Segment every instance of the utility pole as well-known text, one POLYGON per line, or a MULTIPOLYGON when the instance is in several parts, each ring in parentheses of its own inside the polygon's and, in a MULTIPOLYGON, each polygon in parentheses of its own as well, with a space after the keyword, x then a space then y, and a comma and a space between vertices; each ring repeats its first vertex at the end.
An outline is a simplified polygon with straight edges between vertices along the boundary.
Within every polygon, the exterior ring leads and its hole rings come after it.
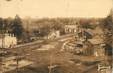
POLYGON ((3 18, 1 21, 1 50, 0 51, 2 51, 1 54, 2 55, 1 58, 1 73, 4 73, 3 64, 3 62, 4 56, 3 56, 5 44, 4 46, 4 31, 3 26, 4 28, 3 18))
MULTIPOLYGON (((4 39, 4 33, 2 28, 2 50, 4 53, 4 46, 5 48, 4 39)), ((4 56, 2 54, 2 64, 4 63, 3 62, 4 56)), ((3 73, 4 73, 3 64, 2 67, 2 69, 3 73)))
POLYGON ((49 67, 48 67, 49 69, 49 73, 52 73, 52 69, 56 67, 53 65, 53 57, 55 52, 56 54, 56 50, 53 48, 50 49, 54 49, 50 51, 50 55, 49 59, 50 57, 49 67))
POLYGON ((17 52, 16 54, 16 73, 18 73, 18 72, 19 60, 18 62, 19 57, 17 56, 19 56, 17 52))
MULTIPOLYGON (((0 62, 0 69, 1 69, 0 73, 3 73, 2 68, 3 70, 2 64, 3 66, 3 61, 2 63, 3 60, 1 55, 0 57, 1 61, 0 62)), ((2 3, 0 1, 0 10, 1 8, 0 12, 2 15, 2 3)), ((0 31, 1 37, 4 37, 2 35, 2 27, 0 27, 1 29, 0 28, 1 33, 0 31)), ((2 45, 1 43, 1 47, 0 51, 2 51, 2 45)), ((0 25, 2 25, 2 18, 1 20, 1 24, 0 25)), ((1 42, 2 44, 3 39, 1 42)), ((3 38, 1 38, 1 39, 2 39, 3 38)), ((1 52, 1 54, 2 54, 2 53, 1 52)))
POLYGON ((52 66, 51 68, 52 64, 52 53, 50 56, 50 64, 49 69, 49 73, 52 73, 52 66))

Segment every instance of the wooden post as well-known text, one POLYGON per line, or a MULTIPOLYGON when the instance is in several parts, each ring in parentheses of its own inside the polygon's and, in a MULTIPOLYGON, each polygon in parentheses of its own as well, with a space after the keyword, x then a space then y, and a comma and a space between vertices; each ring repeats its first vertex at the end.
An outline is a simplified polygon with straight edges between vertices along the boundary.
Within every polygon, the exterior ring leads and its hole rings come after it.
POLYGON ((52 69, 51 67, 52 65, 52 53, 50 56, 50 64, 49 69, 49 73, 51 73, 52 69))

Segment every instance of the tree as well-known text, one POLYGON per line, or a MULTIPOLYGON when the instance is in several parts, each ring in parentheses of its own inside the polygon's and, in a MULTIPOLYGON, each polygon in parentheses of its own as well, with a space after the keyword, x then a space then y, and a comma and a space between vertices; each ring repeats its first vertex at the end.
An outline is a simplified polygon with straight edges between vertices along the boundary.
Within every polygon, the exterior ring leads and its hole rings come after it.
POLYGON ((0 18, 0 30, 4 29, 3 28, 3 20, 4 19, 0 18))
POLYGON ((110 55, 113 53, 111 52, 113 49, 113 27, 112 14, 108 15, 105 19, 102 20, 101 28, 103 29, 104 35, 104 39, 103 37, 104 40, 105 45, 106 43, 105 49, 107 54, 108 53, 110 55))
POLYGON ((12 32, 18 39, 21 39, 23 35, 24 29, 22 25, 22 22, 19 16, 17 15, 16 15, 14 20, 13 21, 11 26, 12 32))
POLYGON ((110 44, 111 44, 113 39, 112 40, 113 32, 113 26, 112 17, 110 15, 105 19, 104 19, 103 23, 104 21, 103 26, 104 33, 105 39, 104 37, 105 43, 110 44))
POLYGON ((5 26, 4 19, 2 18, 0 18, 0 33, 3 33, 1 34, 5 33, 6 29, 6 24, 5 26))

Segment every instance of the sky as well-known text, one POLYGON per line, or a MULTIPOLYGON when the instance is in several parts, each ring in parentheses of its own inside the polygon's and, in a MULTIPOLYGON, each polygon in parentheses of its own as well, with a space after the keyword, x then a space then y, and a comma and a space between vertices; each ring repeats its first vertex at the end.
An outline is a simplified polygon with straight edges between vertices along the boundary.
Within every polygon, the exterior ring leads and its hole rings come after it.
POLYGON ((4 0, 0 0, 0 17, 5 17, 3 18, 9 17, 13 17, 17 14, 21 17, 27 17, 27 16, 35 18, 52 17, 52 18, 57 17, 105 17, 109 14, 110 10, 112 7, 112 0, 14 0, 8 1, 4 0))

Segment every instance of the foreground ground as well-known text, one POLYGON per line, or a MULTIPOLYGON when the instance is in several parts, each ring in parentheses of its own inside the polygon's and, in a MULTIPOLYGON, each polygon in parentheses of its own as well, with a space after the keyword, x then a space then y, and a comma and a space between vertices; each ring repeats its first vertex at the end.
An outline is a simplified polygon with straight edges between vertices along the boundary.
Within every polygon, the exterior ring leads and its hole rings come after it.
POLYGON ((69 39, 74 39, 71 37, 63 37, 61 42, 61 39, 59 39, 51 41, 49 40, 42 43, 36 44, 31 47, 32 46, 21 48, 16 49, 15 51, 19 51, 18 52, 26 57, 26 59, 33 62, 33 64, 23 68, 20 68, 17 72, 16 70, 8 72, 6 73, 100 73, 97 70, 97 65, 101 59, 102 58, 96 58, 92 56, 87 56, 73 55, 72 53, 61 51, 63 43, 69 39))

